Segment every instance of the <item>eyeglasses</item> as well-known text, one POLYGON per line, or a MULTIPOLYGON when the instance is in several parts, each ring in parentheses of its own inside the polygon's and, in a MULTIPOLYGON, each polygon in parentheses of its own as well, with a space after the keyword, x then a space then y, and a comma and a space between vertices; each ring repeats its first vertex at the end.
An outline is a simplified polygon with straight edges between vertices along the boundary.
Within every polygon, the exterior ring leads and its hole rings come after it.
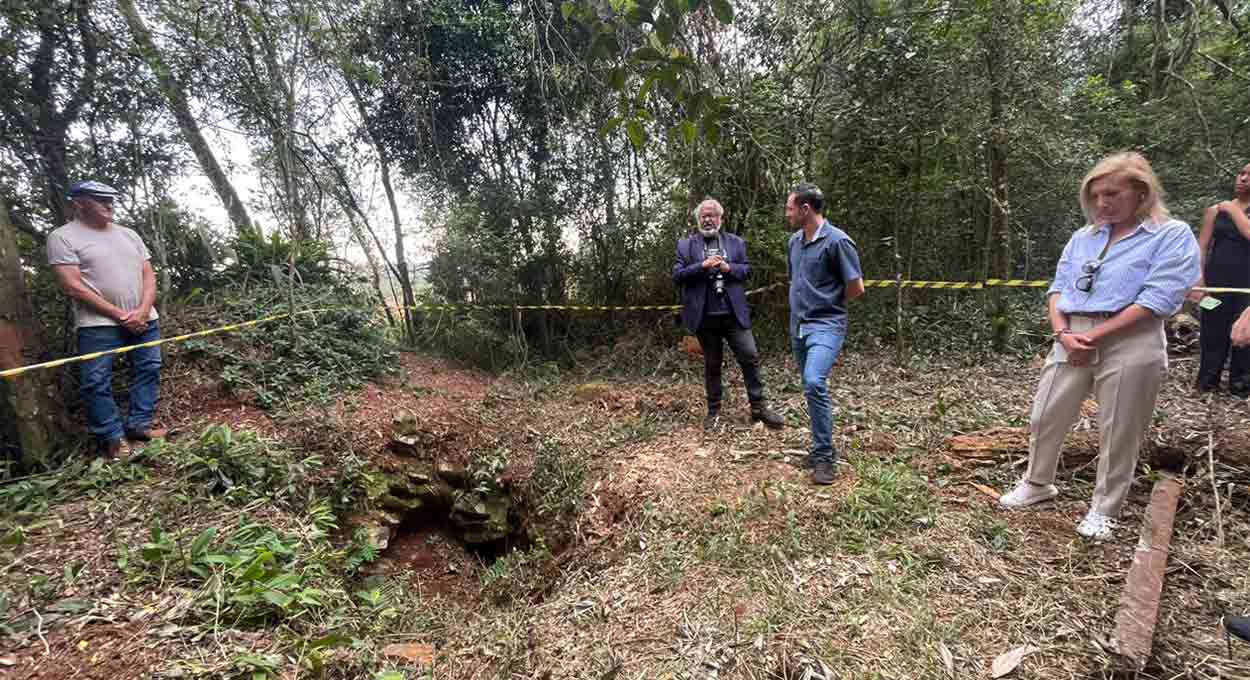
POLYGON ((1087 293, 1091 292, 1094 284, 1095 278, 1102 265, 1102 259, 1097 259, 1086 262, 1082 267, 1083 275, 1076 280, 1075 287, 1079 291, 1087 293))

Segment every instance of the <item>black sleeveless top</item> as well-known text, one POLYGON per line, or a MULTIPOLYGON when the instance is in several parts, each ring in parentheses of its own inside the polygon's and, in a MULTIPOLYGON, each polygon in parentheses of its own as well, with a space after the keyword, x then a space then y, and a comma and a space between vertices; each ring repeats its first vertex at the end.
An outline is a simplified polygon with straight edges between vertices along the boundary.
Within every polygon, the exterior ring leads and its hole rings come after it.
POLYGON ((1216 287, 1250 287, 1250 241, 1243 236, 1229 215, 1221 210, 1215 219, 1212 237, 1211 249, 1208 255, 1204 280, 1207 286, 1216 287))

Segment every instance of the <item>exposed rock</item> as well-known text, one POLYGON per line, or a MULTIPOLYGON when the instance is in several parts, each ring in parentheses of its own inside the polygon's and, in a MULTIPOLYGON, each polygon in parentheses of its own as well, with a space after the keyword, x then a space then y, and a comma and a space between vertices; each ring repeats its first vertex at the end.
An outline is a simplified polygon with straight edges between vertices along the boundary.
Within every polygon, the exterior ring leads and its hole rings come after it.
POLYGON ((463 465, 449 461, 441 460, 436 464, 435 471, 440 478, 451 486, 463 488, 466 484, 467 480, 467 471, 463 465))
POLYGON ((360 528, 365 530, 368 542, 378 551, 386 550, 395 528, 400 522, 400 518, 389 513, 381 512, 363 514, 352 514, 345 518, 344 525, 353 533, 360 528))
POLYGON ((425 503, 419 498, 407 496, 401 496, 388 493, 380 497, 378 500, 379 505, 385 509, 397 512, 404 513, 415 511, 424 507, 425 503))
POLYGON ((487 495, 477 492, 467 492, 459 495, 452 507, 450 519, 461 531, 463 540, 467 543, 484 543, 504 539, 511 531, 508 519, 512 504, 511 497, 504 495, 487 495))
POLYGON ((379 498, 379 503, 383 508, 400 513, 406 513, 425 508, 447 508, 450 504, 451 488, 440 480, 435 480, 428 474, 420 469, 407 469, 384 475, 387 492, 379 498))
POLYGON ((392 435, 397 438, 400 437, 416 437, 420 431, 415 414, 407 411, 403 411, 395 414, 392 420, 392 435))
POLYGON ((416 457, 420 454, 419 438, 411 435, 395 435, 389 443, 389 448, 396 453, 405 456, 416 457))
POLYGON ((1191 315, 1184 313, 1179 313, 1169 319, 1166 323, 1167 334, 1170 348, 1174 351, 1189 350, 1196 348, 1200 338, 1201 328, 1200 322, 1191 315))
POLYGON ((416 416, 412 412, 402 411, 394 415, 392 421, 392 434, 389 446, 393 451, 401 455, 416 456, 420 453, 420 430, 416 416))

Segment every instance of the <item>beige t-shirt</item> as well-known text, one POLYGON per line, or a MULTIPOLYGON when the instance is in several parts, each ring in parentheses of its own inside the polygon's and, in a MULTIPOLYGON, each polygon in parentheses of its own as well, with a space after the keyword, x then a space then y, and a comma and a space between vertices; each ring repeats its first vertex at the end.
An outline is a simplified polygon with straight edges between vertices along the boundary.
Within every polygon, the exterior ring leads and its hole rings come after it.
MULTIPOLYGON (((111 224, 105 229, 91 228, 75 220, 53 231, 47 239, 48 260, 51 265, 78 265, 83 283, 106 300, 124 310, 133 310, 140 305, 142 294, 144 261, 150 260, 150 254, 139 235, 131 229, 111 224)), ((76 328, 95 326, 119 326, 118 322, 74 300, 76 328)), ((153 308, 149 316, 149 322, 160 317, 153 308)))

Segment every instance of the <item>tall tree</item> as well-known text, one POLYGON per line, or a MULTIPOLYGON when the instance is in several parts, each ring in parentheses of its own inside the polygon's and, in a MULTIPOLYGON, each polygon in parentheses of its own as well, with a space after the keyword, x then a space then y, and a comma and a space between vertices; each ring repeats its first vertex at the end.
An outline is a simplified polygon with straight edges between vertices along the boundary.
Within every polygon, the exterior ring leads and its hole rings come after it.
POLYGON ((157 77, 164 95, 183 135, 238 232, 242 233, 258 230, 233 185, 206 141, 190 108, 189 100, 178 79, 166 63, 157 47, 147 26, 132 0, 117 0, 141 54, 157 77))
MULTIPOLYGON (((44 345, 39 340, 41 332, 26 291, 19 256, 17 230, 9 219, 7 210, 0 204, 0 370, 16 368, 31 362, 38 355, 33 351, 44 345)), ((8 379, 0 379, 0 412, 5 415, 0 421, 11 423, 16 437, 16 458, 24 469, 32 469, 48 462, 53 432, 52 410, 48 393, 50 372, 31 372, 8 379)), ((3 452, 7 459, 11 452, 3 452)))
POLYGON ((85 107, 94 101, 101 68, 102 38, 91 16, 92 3, 88 0, 49 0, 36 3, 6 3, 3 12, 3 42, 10 47, 0 51, 0 89, 7 94, 0 98, 0 135, 25 168, 30 182, 35 185, 42 210, 22 209, 11 186, 4 197, 6 206, 19 209, 18 227, 32 233, 39 233, 32 224, 37 215, 58 226, 67 220, 64 197, 69 187, 70 156, 69 143, 72 127, 81 122, 85 107))

